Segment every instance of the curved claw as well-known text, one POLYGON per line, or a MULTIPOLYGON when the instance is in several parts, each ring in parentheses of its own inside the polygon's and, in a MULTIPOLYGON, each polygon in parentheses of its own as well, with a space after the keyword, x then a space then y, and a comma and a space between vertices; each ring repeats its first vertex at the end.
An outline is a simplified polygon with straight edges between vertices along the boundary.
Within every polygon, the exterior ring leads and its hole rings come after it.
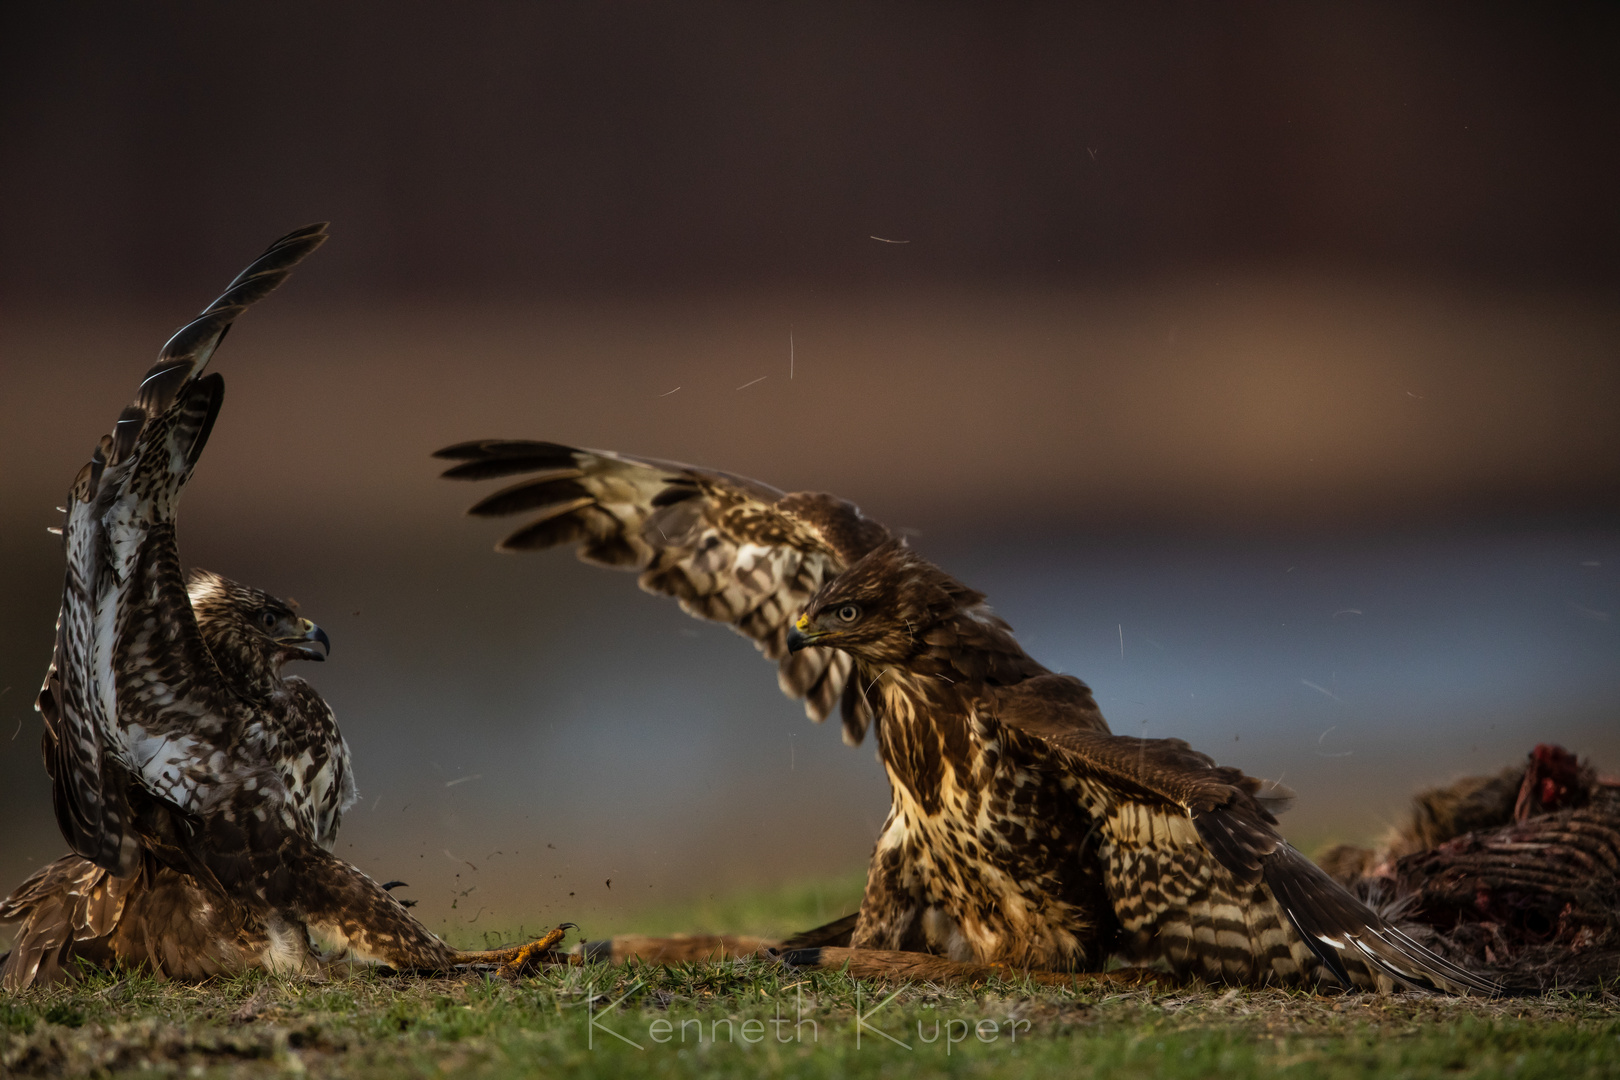
POLYGON ((530 966, 536 966, 555 953, 555 947, 563 940, 567 928, 578 928, 569 922, 555 928, 540 939, 513 950, 510 958, 499 966, 497 974, 504 978, 514 980, 520 977, 530 966))
POLYGON ((574 923, 562 923, 540 938, 527 944, 511 948, 485 951, 472 951, 457 953, 457 964, 497 964, 497 974, 504 978, 515 980, 533 968, 548 962, 563 962, 564 958, 557 953, 556 946, 560 944, 568 929, 578 929, 574 923))

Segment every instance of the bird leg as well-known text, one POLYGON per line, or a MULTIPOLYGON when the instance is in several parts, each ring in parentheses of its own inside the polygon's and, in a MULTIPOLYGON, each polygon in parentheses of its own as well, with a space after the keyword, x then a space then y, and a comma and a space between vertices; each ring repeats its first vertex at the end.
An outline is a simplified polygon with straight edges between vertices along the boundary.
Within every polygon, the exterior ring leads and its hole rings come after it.
POLYGON ((526 944, 502 949, 477 951, 456 951, 453 962, 456 966, 473 965, 497 965, 497 974, 504 978, 515 979, 543 964, 569 962, 569 958, 556 950, 569 928, 578 929, 574 923, 563 923, 536 940, 526 944))
POLYGON ((656 937, 640 935, 622 935, 607 939, 585 942, 569 955, 583 961, 602 961, 616 963, 638 962, 659 965, 734 959, 765 955, 764 950, 776 947, 778 942, 752 936, 699 934, 656 937))
POLYGON ((463 952, 450 947, 421 924, 382 884, 300 835, 278 829, 273 819, 261 823, 255 815, 243 815, 254 828, 243 829, 234 816, 217 815, 204 823, 208 842, 200 845, 204 869, 226 894, 254 909, 275 935, 277 926, 301 925, 321 938, 338 944, 339 955, 358 962, 384 965, 400 972, 441 973, 470 964, 498 964, 502 974, 512 978, 550 957, 569 923, 539 939, 513 949, 463 952))

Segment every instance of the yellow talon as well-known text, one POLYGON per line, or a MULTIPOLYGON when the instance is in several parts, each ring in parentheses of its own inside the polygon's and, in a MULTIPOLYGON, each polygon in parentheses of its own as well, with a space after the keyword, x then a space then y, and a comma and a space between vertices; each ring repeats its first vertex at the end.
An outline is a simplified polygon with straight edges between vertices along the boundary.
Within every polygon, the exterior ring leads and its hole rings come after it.
POLYGON ((533 964, 538 964, 553 953, 555 946, 561 942, 566 932, 574 924, 565 924, 555 928, 538 940, 516 948, 500 966, 497 972, 501 977, 514 980, 519 977, 533 964))
POLYGON ((515 980, 526 971, 547 962, 564 963, 568 959, 555 951, 569 929, 577 929, 576 924, 564 922, 539 939, 524 945, 505 949, 456 952, 454 963, 458 965, 471 965, 494 964, 500 976, 515 980))

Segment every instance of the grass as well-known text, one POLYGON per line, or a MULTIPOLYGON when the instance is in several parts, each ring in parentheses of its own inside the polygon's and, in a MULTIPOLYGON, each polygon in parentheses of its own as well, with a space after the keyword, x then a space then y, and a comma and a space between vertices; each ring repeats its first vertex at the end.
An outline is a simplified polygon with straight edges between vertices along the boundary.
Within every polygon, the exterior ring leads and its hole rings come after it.
MULTIPOLYGON (((1294 1077, 1592 1077, 1620 1075, 1620 990, 1493 1003, 1402 994, 1385 997, 1199 987, 1125 991, 1106 981, 1081 977, 1062 989, 1004 981, 975 987, 883 986, 832 973, 790 971, 760 960, 659 967, 602 965, 553 969, 513 984, 479 977, 414 981, 365 973, 324 978, 274 978, 259 972, 194 986, 102 973, 74 986, 0 997, 0 1075, 319 1076, 752 1076, 764 1073, 809 1077, 873 1076, 1294 1077)), ((838 916, 851 883, 841 881, 731 898, 634 919, 622 929, 776 931, 838 916)))
MULTIPOLYGON (((669 905, 594 919, 584 929, 593 939, 631 933, 654 935, 724 933, 759 936, 778 939, 834 920, 859 909, 867 873, 864 866, 823 880, 802 881, 769 888, 747 889, 669 905)), ((484 947, 481 937, 475 945, 470 942, 462 947, 484 947)))

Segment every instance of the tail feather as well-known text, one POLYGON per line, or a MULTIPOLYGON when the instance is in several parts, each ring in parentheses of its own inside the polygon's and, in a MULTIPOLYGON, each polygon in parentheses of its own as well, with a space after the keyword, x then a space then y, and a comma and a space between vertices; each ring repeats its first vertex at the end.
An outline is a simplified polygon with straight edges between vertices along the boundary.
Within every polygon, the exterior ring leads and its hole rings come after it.
POLYGON ((1284 843, 1264 863, 1264 880, 1299 934, 1319 959, 1345 986, 1377 984, 1383 980, 1409 988, 1499 996, 1508 990, 1491 979, 1466 970, 1422 946, 1360 902, 1312 862, 1284 843))
POLYGON ((0 990, 17 991, 35 984, 51 984, 72 974, 67 967, 75 942, 86 935, 87 905, 93 891, 107 876, 107 872, 79 856, 68 856, 40 868, 0 904, 0 922, 21 921, 10 953, 0 965, 0 990))

